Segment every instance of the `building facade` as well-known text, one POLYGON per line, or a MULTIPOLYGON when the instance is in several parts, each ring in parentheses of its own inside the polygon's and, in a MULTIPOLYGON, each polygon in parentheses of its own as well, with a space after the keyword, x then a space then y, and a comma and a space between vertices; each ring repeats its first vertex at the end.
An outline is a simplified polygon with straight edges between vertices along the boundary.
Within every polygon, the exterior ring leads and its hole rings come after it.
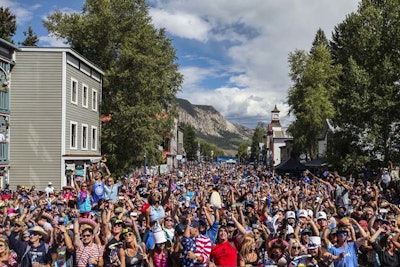
POLYGON ((69 48, 56 48, 24 47, 17 52, 16 57, 19 63, 13 70, 13 91, 11 95, 11 123, 13 127, 11 136, 12 144, 10 151, 10 185, 35 185, 39 188, 45 188, 50 180, 56 188, 71 184, 71 177, 73 173, 82 179, 86 174, 86 167, 92 163, 100 161, 101 157, 100 135, 101 131, 100 114, 99 106, 101 102, 103 71, 73 50, 69 48))
POLYGON ((16 52, 18 48, 12 44, 0 38, 0 186, 4 188, 4 185, 8 183, 10 165, 9 164, 10 135, 10 129, 9 125, 10 117, 10 93, 12 86, 12 79, 11 79, 13 67, 15 66, 16 58, 16 52))
POLYGON ((286 146, 285 142, 292 139, 286 132, 284 128, 281 126, 280 119, 280 115, 279 117, 280 112, 275 104, 275 108, 271 112, 271 122, 268 126, 268 133, 266 142, 268 151, 268 162, 270 166, 275 166, 279 165, 282 161, 281 154, 281 149, 286 146))

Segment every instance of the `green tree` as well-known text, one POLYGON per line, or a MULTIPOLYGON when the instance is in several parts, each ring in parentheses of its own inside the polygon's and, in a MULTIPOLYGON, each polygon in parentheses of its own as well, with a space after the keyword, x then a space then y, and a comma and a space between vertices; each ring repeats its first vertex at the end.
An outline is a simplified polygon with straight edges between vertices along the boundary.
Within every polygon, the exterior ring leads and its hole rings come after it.
POLYGON ((354 158, 364 156, 370 160, 382 158, 386 160, 392 157, 397 149, 394 145, 400 142, 398 133, 399 129, 400 113, 398 106, 400 102, 400 56, 398 52, 400 45, 400 1, 362 0, 357 11, 347 16, 345 20, 335 27, 331 47, 335 62, 343 66, 343 72, 341 76, 339 89, 333 99, 337 110, 337 115, 334 121, 342 131, 341 136, 345 136, 348 141, 345 145, 351 148, 342 158, 354 158))
POLYGON ((111 168, 116 174, 128 172, 132 167, 141 166, 143 155, 147 155, 148 165, 152 165, 160 163, 162 159, 158 146, 166 139, 170 137, 176 110, 173 103, 180 88, 183 79, 177 68, 175 51, 170 39, 166 37, 165 29, 155 30, 148 12, 148 7, 144 0, 121 1, 117 0, 87 0, 84 5, 82 13, 67 14, 58 11, 50 15, 44 23, 48 30, 57 37, 64 38, 69 45, 78 52, 96 64, 105 71, 101 109, 103 114, 111 114, 113 119, 102 128, 102 153, 106 154, 111 168))
POLYGON ((259 123, 256 128, 252 137, 251 145, 251 149, 250 160, 253 161, 258 161, 260 157, 260 143, 265 143, 266 139, 266 137, 265 137, 267 132, 265 127, 263 123, 259 123))
POLYGON ((247 162, 249 161, 248 148, 251 147, 251 141, 241 142, 238 148, 237 154, 237 158, 241 161, 239 162, 247 162))
POLYGON ((289 89, 288 100, 290 108, 290 113, 296 117, 296 120, 291 123, 288 130, 293 137, 294 152, 305 152, 313 158, 317 158, 317 136, 321 133, 326 119, 333 118, 335 111, 331 99, 337 90, 338 86, 338 79, 341 70, 340 66, 333 65, 333 60, 326 44, 327 42, 322 31, 318 30, 313 46, 310 53, 303 51, 297 50, 289 55, 289 61, 291 70, 290 75, 294 85, 289 89))
POLYGON ((37 46, 37 44, 39 41, 38 37, 37 36, 34 32, 31 25, 28 27, 28 31, 24 31, 23 33, 25 37, 26 37, 24 41, 19 43, 20 45, 25 46, 37 46))
POLYGON ((191 125, 184 125, 183 129, 184 129, 183 141, 184 147, 186 154, 186 158, 190 161, 196 160, 197 159, 197 155, 198 145, 197 136, 195 128, 191 125))
POLYGON ((0 7, 0 38, 1 38, 9 42, 13 43, 12 37, 15 35, 17 28, 16 19, 16 15, 12 14, 9 8, 0 7))

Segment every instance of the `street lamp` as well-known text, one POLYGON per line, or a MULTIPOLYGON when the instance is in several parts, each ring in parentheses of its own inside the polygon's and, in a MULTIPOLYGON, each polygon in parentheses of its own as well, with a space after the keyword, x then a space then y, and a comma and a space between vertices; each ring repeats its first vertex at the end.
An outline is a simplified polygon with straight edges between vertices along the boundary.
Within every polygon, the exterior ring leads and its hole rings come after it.
POLYGON ((146 165, 146 161, 147 159, 145 154, 144 156, 144 160, 143 164, 144 168, 144 174, 147 174, 146 165))

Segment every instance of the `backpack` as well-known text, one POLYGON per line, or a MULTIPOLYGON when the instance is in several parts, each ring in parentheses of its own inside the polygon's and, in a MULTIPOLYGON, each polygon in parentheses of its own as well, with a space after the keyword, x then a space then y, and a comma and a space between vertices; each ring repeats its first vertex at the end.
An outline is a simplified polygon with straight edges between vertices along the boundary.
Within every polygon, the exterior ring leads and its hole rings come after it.
MULTIPOLYGON (((18 265, 22 267, 22 265, 21 265, 23 261, 24 258, 30 250, 31 248, 31 247, 28 243, 26 250, 22 256, 20 260, 20 264, 18 265)), ((45 243, 45 250, 47 256, 49 249, 49 244, 45 243)))

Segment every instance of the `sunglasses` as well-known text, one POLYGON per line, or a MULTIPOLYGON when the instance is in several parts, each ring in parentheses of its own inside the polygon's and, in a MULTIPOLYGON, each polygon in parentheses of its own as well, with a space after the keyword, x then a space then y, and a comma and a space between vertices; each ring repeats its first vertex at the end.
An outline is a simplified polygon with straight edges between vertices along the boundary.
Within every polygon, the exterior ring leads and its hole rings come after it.
POLYGON ((82 235, 83 238, 91 237, 93 235, 89 234, 85 234, 87 235, 82 235))
POLYGON ((348 233, 346 232, 340 232, 336 234, 339 236, 348 236, 348 233))
POLYGON ((130 237, 134 235, 134 233, 132 232, 128 232, 123 234, 125 238, 126 237, 130 237))
POLYGON ((40 235, 40 234, 36 232, 32 232, 31 231, 30 236, 35 236, 40 235))
POLYGON ((120 223, 116 223, 118 224, 114 224, 114 227, 122 227, 122 224, 120 223))
POLYGON ((294 246, 296 247, 292 247, 292 249, 300 249, 302 247, 298 246, 294 246))
POLYGON ((172 221, 170 222, 174 221, 171 219, 165 219, 165 221, 172 221))

